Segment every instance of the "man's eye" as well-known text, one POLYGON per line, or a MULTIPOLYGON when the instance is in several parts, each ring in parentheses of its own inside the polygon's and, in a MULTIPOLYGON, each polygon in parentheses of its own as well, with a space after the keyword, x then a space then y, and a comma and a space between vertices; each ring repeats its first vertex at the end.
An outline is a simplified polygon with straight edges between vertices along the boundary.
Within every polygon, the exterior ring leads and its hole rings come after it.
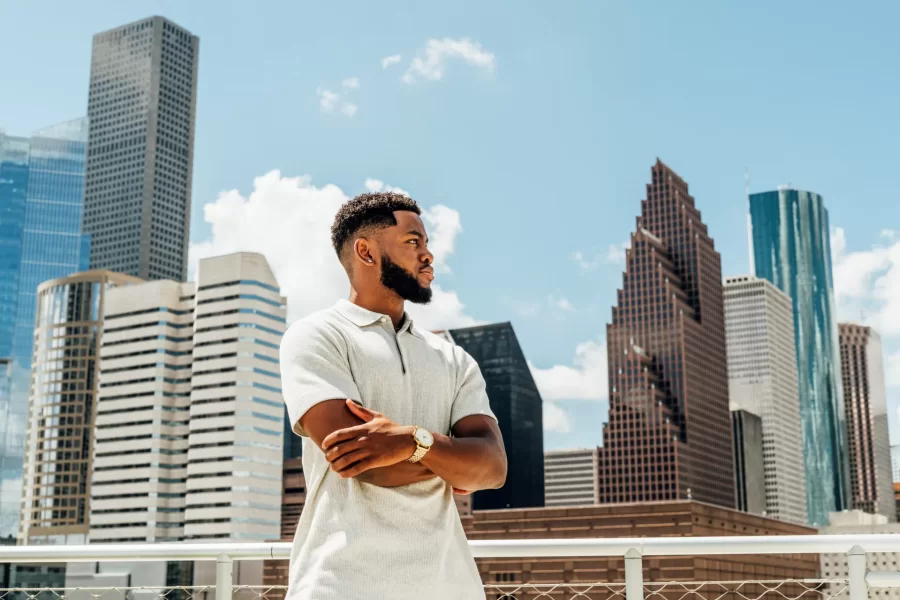
POLYGON ((417 239, 413 239, 409 241, 413 244, 415 245, 419 245, 417 244, 419 243, 417 239))

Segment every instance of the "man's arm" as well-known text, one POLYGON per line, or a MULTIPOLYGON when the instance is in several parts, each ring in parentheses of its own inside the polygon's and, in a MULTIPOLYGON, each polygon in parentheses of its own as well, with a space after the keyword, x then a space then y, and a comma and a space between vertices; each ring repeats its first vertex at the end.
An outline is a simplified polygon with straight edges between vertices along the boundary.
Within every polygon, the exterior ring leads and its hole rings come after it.
MULTIPOLYGON (((455 490, 468 492, 503 487, 507 472, 507 461, 501 434, 495 420, 487 415, 470 415, 459 420, 453 428, 453 437, 434 432, 434 444, 419 464, 451 485, 455 490)), ((404 462, 415 452, 416 446, 413 437, 414 427, 397 425, 379 413, 347 401, 347 407, 363 424, 337 430, 323 440, 322 445, 332 469, 344 477, 363 477, 372 470, 386 464, 411 464, 404 462)))
MULTIPOLYGON (((364 422, 347 408, 351 406, 359 406, 354 402, 341 399, 335 399, 314 404, 300 419, 300 426, 320 449, 323 448, 323 442, 332 432, 360 425, 364 422)), ((404 461, 387 466, 375 467, 356 477, 360 481, 382 487, 395 487, 419 482, 434 478, 435 474, 421 463, 415 464, 409 463, 404 461)))

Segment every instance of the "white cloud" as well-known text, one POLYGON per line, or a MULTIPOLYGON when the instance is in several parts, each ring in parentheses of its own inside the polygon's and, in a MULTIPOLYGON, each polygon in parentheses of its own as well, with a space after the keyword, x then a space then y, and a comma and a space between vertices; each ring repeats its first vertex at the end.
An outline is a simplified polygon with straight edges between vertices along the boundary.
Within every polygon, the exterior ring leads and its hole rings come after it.
POLYGON ((451 59, 458 59, 487 73, 492 73, 496 66, 496 59, 494 54, 483 49, 481 45, 468 39, 429 39, 426 43, 425 47, 411 62, 402 78, 405 83, 412 84, 418 79, 436 81, 442 79, 446 68, 446 62, 451 59))
MULTIPOLYGON (((195 274, 198 261, 202 258, 242 251, 258 252, 266 256, 288 301, 289 321, 294 320, 316 310, 330 306, 338 298, 347 296, 349 288, 346 276, 335 255, 330 243, 330 229, 335 213, 348 197, 337 185, 329 184, 319 187, 312 185, 310 177, 283 177, 277 169, 254 179, 252 191, 246 197, 236 190, 221 192, 215 201, 204 205, 204 220, 212 226, 211 239, 190 245, 191 272, 195 274)), ((455 292, 435 285, 432 303, 426 306, 409 306, 411 315, 425 329, 442 329, 475 325, 480 322, 465 313, 465 307, 455 292)), ((443 261, 451 254, 455 246, 455 239, 445 240, 442 236, 455 237, 460 230, 458 212, 447 207, 438 205, 426 209, 437 245, 444 249, 443 261)))
POLYGON ((543 401, 543 429, 548 432, 565 433, 571 432, 571 423, 567 413, 555 403, 543 401))
POLYGON ((858 320, 864 311, 866 324, 873 326, 883 335, 900 335, 900 239, 895 238, 893 231, 883 230, 879 236, 885 242, 871 246, 868 250, 848 251, 845 230, 836 227, 831 233, 831 244, 835 294, 838 316, 840 320, 858 320))
POLYGON ((532 374, 544 400, 554 401, 559 400, 580 400, 603 401, 608 398, 607 350, 605 343, 598 343, 593 340, 577 344, 573 366, 557 365, 545 369, 536 367, 529 363, 532 374))
POLYGON ((347 78, 343 80, 342 85, 344 88, 351 89, 360 89, 360 81, 358 77, 350 77, 352 78, 347 78))
POLYGON ((548 303, 551 308, 564 312, 575 312, 575 308, 571 302, 566 298, 562 296, 558 296, 550 295, 548 298, 548 303))
POLYGON ((399 54, 388 56, 382 59, 382 68, 385 69, 391 66, 400 62, 401 60, 401 55, 399 54))
MULTIPOLYGON (((358 106, 355 104, 346 100, 343 95, 325 88, 320 87, 316 90, 322 112, 331 113, 339 112, 348 117, 353 117, 358 110, 358 106)), ((348 82, 352 80, 345 80, 344 85, 348 82)), ((356 81, 358 86, 358 80, 352 79, 356 81)))
POLYGON ((327 89, 317 88, 317 94, 319 98, 321 110, 325 112, 333 112, 337 107, 340 99, 340 95, 327 89))
POLYGON ((382 191, 398 193, 407 196, 411 195, 407 191, 401 188, 385 184, 383 181, 372 178, 367 178, 364 183, 366 190, 370 192, 380 192, 382 191))
POLYGON ((581 269, 586 270, 591 270, 599 266, 599 260, 588 260, 581 251, 575 251, 572 255, 572 259, 579 265, 581 269))
POLYGON ((616 245, 610 244, 607 251, 606 258, 606 262, 612 264, 625 264, 626 256, 626 250, 630 247, 630 242, 626 241, 616 245))

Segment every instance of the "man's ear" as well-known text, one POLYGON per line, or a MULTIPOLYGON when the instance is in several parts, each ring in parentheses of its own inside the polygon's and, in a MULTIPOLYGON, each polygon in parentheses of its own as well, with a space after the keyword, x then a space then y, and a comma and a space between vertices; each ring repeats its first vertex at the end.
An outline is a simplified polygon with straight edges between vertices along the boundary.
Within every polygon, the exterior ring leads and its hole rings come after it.
POLYGON ((365 265, 375 265, 375 260, 374 245, 367 238, 359 237, 354 241, 353 248, 353 260, 362 262, 365 265))

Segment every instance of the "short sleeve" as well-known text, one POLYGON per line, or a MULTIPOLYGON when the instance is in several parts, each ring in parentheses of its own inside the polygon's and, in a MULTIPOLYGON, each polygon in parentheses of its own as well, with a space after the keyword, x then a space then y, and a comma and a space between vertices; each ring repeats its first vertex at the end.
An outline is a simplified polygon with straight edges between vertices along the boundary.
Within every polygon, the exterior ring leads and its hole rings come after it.
POLYGON ((350 399, 360 402, 360 394, 351 374, 346 344, 339 333, 328 331, 326 324, 301 320, 292 325, 283 338, 280 348, 280 364, 283 397, 287 408, 293 431, 302 436, 308 435, 300 428, 299 420, 313 406, 324 401, 336 399, 350 399))
POLYGON ((458 379, 460 383, 453 401, 451 412, 451 428, 463 418, 474 415, 484 415, 496 420, 496 417, 492 411, 486 389, 486 384, 477 362, 466 352, 460 348, 456 348, 462 355, 459 364, 459 375, 458 379))

